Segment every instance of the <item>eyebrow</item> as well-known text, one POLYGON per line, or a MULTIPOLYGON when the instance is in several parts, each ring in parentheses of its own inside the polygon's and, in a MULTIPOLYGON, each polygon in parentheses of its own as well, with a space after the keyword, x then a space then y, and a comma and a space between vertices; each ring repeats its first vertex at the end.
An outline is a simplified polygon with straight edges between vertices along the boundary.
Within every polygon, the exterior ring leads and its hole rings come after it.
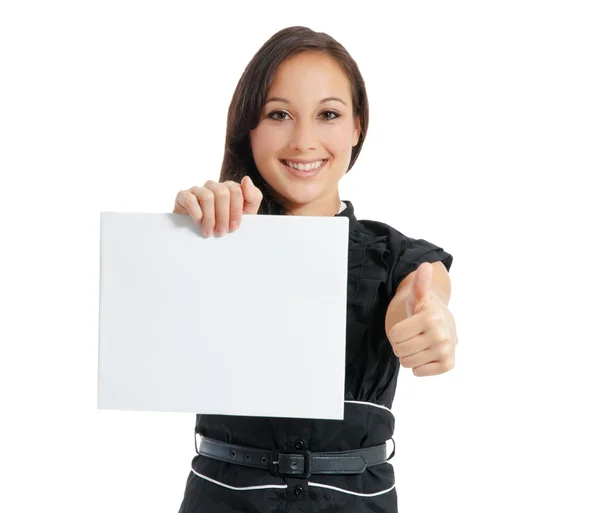
MULTIPOLYGON (((335 97, 328 97, 323 99, 318 103, 322 104, 331 101, 337 101, 347 106, 346 101, 345 103, 342 99, 335 97)), ((277 101, 289 104, 291 103, 290 101, 284 98, 278 97, 272 97, 268 99, 267 99, 266 103, 273 102, 277 102, 277 101)))

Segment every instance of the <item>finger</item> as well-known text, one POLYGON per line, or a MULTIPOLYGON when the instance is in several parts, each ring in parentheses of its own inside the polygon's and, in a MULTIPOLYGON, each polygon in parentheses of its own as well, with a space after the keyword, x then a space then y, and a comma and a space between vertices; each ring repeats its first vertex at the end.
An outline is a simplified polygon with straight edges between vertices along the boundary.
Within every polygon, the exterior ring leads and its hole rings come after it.
POLYGON ((433 268, 432 264, 428 262, 423 262, 417 269, 412 285, 413 298, 414 302, 413 308, 413 312, 416 312, 420 310, 430 298, 431 294, 431 284, 433 273, 433 268))
POLYGON ((413 368, 421 366, 429 362, 433 361, 434 357, 430 349, 426 349, 410 356, 401 357, 399 358, 401 366, 407 368, 413 368))
POLYGON ((244 203, 243 212, 247 214, 257 214, 258 211, 263 198, 262 192, 254 184, 251 178, 247 174, 242 180, 241 184, 243 192, 244 199, 244 203))
POLYGON ((230 206, 230 191, 226 184, 210 181, 204 186, 213 192, 214 196, 215 224, 215 235, 221 235, 226 234, 229 228, 230 206))
POLYGON ((418 377, 438 375, 446 372, 452 369, 455 365, 454 361, 444 362, 436 361, 431 362, 423 364, 424 365, 417 366, 412 369, 413 374, 418 377))
POLYGON ((209 189, 205 187, 193 187, 191 190, 197 198, 201 208, 203 215, 202 223, 205 236, 209 237, 212 236, 215 224, 215 213, 214 206, 215 200, 213 191, 209 189))
POLYGON ((230 207, 229 218, 230 220, 228 230, 232 232, 236 230, 240 225, 242 221, 242 217, 244 202, 244 195, 240 184, 233 181, 227 181, 223 183, 229 188, 230 194, 230 207))
POLYGON ((388 334, 389 341, 392 343, 401 343, 411 339, 424 332, 427 322, 428 312, 420 312, 401 321, 393 326, 390 330, 388 334))
POLYGON ((174 213, 189 214, 194 221, 199 224, 202 220, 203 214, 196 196, 189 190, 181 191, 177 194, 175 204, 174 213))
POLYGON ((410 339, 400 342, 396 342, 391 344, 395 355, 400 358, 404 358, 418 353, 430 347, 430 345, 427 340, 425 334, 420 334, 410 339))

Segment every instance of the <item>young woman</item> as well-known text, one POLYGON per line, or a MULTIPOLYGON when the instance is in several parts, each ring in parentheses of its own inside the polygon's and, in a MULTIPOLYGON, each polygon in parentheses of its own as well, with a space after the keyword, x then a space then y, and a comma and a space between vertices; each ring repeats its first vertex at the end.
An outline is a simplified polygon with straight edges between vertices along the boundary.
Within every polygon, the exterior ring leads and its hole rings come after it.
MULTIPOLYGON (((197 447, 179 513, 280 512, 397 512, 397 499, 393 468, 386 454, 386 443, 394 433, 395 420, 391 410, 400 366, 411 368, 416 376, 439 374, 454 367, 454 348, 457 341, 453 318, 448 309, 452 255, 426 240, 410 238, 384 223, 356 219, 351 201, 340 201, 338 183, 357 160, 366 135, 368 123, 368 102, 363 78, 354 60, 340 44, 328 35, 302 27, 291 27, 274 34, 253 57, 239 81, 229 109, 224 158, 219 182, 209 181, 204 185, 177 193, 174 212, 191 215, 209 237, 241 229, 242 214, 341 216, 349 217, 349 236, 345 406, 344 421, 212 415, 196 415, 197 447)), ((285 386, 285 381, 311 378, 294 374, 293 362, 285 362, 273 376, 273 386, 285 386)))

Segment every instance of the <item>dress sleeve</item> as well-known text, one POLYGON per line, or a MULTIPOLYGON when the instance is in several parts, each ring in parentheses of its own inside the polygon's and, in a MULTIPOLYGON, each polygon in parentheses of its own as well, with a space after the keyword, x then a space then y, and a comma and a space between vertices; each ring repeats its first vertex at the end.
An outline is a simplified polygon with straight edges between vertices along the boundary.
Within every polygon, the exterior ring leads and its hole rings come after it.
POLYGON ((434 262, 441 261, 449 272, 453 260, 453 256, 442 248, 424 239, 414 239, 398 233, 396 237, 392 237, 393 244, 391 248, 392 254, 391 287, 391 294, 393 295, 404 278, 417 269, 422 262, 434 262))

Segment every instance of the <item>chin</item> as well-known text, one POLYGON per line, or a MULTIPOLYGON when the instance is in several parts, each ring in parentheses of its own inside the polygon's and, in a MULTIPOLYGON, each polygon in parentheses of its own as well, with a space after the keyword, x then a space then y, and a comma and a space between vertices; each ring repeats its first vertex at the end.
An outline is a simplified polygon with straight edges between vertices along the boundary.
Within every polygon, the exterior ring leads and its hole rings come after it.
POLYGON ((302 205, 309 204, 320 198, 323 194, 323 191, 307 190, 297 190, 300 188, 287 188, 287 187, 282 190, 278 192, 285 200, 296 205, 302 205))

